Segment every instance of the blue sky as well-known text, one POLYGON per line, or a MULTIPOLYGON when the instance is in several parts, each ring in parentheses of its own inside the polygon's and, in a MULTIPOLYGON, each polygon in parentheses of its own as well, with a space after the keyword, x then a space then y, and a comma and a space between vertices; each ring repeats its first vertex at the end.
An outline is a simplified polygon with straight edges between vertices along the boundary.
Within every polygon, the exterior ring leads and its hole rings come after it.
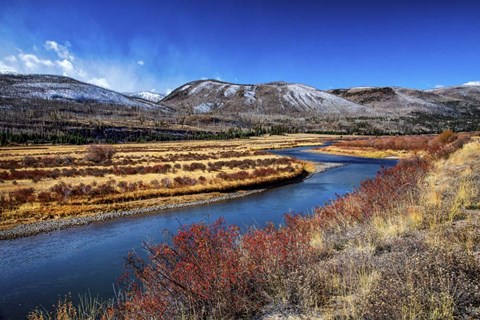
POLYGON ((44 1, 0 0, 0 69, 28 73, 62 74, 124 92, 147 90, 166 92, 192 80, 210 78, 239 83, 259 83, 279 80, 304 83, 322 89, 358 86, 376 86, 393 85, 417 88, 429 88, 459 84, 480 80, 480 1, 363 1, 212 1, 156 1, 136 0, 126 1, 80 0, 44 1))

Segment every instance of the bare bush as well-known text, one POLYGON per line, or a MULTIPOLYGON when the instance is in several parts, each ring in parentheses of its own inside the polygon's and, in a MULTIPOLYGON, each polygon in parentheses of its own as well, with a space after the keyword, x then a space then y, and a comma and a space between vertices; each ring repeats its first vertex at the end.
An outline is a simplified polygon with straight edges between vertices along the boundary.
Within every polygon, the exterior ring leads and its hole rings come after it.
POLYGON ((104 145, 90 145, 87 149, 86 155, 84 156, 85 160, 90 161, 96 163, 106 163, 111 162, 112 159, 116 151, 115 150, 112 146, 104 145))

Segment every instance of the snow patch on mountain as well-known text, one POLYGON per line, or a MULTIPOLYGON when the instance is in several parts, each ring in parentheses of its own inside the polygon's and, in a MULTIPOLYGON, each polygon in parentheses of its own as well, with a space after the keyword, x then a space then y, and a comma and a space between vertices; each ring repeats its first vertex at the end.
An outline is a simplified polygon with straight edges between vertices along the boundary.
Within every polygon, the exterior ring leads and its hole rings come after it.
POLYGON ((189 91, 189 95, 194 95, 201 91, 206 90, 208 91, 211 90, 214 85, 215 84, 210 81, 206 81, 199 84, 189 91))
POLYGON ((316 110, 335 113, 347 109, 348 111, 355 112, 361 111, 364 107, 334 95, 316 89, 305 85, 297 84, 288 84, 282 98, 289 104, 299 110, 316 110))
POLYGON ((129 97, 138 98, 152 102, 157 103, 161 101, 165 96, 166 95, 158 93, 147 91, 141 91, 143 92, 139 92, 128 94, 129 97))
POLYGON ((238 85, 230 85, 224 92, 224 96, 228 98, 233 96, 237 93, 240 88, 240 86, 238 85))
POLYGON ((244 93, 245 103, 248 104, 252 104, 256 101, 255 92, 256 87, 254 86, 247 86, 245 89, 244 93))
POLYGON ((212 108, 213 108, 215 104, 213 103, 203 103, 195 107, 194 108, 194 112, 197 113, 206 113, 210 112, 212 108))
POLYGON ((21 98, 27 99, 32 98, 36 99, 57 100, 72 100, 77 102, 92 101, 100 103, 108 103, 132 107, 149 108, 157 108, 151 103, 143 102, 134 100, 122 94, 90 84, 80 82, 70 78, 60 76, 44 75, 2 75, 2 80, 9 79, 3 87, 0 93, 1 97, 21 98))

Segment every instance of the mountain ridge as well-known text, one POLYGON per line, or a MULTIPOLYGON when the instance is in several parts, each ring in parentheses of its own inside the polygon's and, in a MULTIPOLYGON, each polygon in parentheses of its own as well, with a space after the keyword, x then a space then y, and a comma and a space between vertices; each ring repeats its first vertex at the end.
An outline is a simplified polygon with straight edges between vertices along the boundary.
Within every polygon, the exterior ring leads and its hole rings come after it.
POLYGON ((480 86, 462 86, 423 90, 395 87, 356 87, 344 89, 321 90, 304 84, 276 81, 259 84, 239 84, 210 79, 191 81, 177 88, 163 98, 143 92, 130 94, 120 93, 66 77, 53 75, 23 75, 1 74, 0 79, 0 143, 25 142, 82 143, 98 141, 127 141, 183 139, 198 137, 234 137, 253 134, 291 132, 314 132, 348 134, 392 134, 440 132, 446 129, 463 130, 480 130, 480 86), (147 100, 153 97, 156 101, 147 100))

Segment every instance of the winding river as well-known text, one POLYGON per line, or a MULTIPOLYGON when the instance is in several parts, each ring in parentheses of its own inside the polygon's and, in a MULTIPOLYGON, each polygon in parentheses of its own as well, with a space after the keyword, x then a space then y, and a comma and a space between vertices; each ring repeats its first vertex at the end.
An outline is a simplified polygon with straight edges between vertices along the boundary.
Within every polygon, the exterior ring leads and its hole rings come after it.
POLYGON ((263 226, 269 221, 278 224, 282 223, 284 213, 291 212, 310 214, 314 208, 352 190, 363 180, 374 177, 382 165, 387 167, 395 165, 396 160, 383 160, 336 156, 306 152, 310 147, 295 148, 271 151, 273 153, 311 161, 340 163, 346 165, 316 174, 300 183, 286 185, 241 198, 199 206, 163 211, 157 214, 149 214, 127 217, 10 241, 0 241, 0 319, 21 319, 38 304, 49 308, 69 292, 75 300, 79 294, 89 292, 93 295, 108 298, 113 295, 113 285, 122 272, 125 257, 132 249, 140 253, 142 242, 162 241, 167 233, 174 233, 179 226, 203 221, 211 222, 222 216, 227 223, 247 227, 252 225, 263 226))

